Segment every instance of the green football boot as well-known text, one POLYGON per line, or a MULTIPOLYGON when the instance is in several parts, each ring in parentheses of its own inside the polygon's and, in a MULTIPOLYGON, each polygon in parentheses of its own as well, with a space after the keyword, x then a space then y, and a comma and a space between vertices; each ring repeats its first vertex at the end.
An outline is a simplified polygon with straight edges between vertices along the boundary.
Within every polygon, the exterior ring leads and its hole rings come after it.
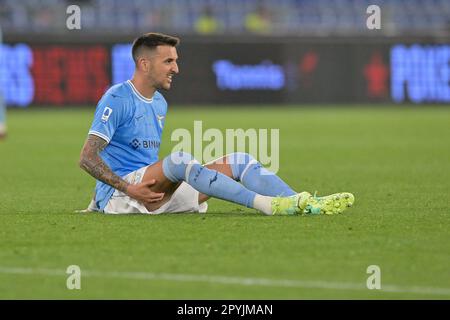
POLYGON ((306 205, 303 210, 303 213, 308 214, 325 214, 329 215, 334 214, 339 214, 345 211, 347 208, 352 206, 355 200, 354 195, 347 192, 337 193, 326 196, 318 197, 317 198, 316 194, 313 196, 309 194, 306 205))
POLYGON ((272 199, 272 215, 291 215, 302 214, 306 209, 308 199, 313 196, 307 192, 303 192, 292 196, 284 197, 276 197, 272 199))

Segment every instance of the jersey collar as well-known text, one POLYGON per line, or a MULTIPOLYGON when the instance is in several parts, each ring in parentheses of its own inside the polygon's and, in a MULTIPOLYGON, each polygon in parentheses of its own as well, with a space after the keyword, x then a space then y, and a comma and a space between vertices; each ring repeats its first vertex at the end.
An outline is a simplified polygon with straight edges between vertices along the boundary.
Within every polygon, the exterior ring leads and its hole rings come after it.
POLYGON ((138 91, 135 87, 131 81, 132 80, 127 80, 127 82, 130 86, 131 87, 133 92, 138 98, 144 102, 148 103, 152 103, 153 99, 154 98, 149 99, 145 97, 140 93, 138 91))

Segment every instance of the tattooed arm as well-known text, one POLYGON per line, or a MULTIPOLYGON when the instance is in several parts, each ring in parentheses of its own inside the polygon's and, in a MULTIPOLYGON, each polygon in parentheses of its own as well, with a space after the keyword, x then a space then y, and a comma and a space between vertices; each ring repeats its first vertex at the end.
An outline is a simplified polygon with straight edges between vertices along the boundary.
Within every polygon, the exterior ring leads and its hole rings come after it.
POLYGON ((107 141, 95 135, 89 135, 85 143, 81 152, 79 164, 81 168, 97 179, 128 195, 133 198, 145 203, 150 202, 156 202, 162 199, 165 193, 155 193, 150 190, 150 187, 155 183, 141 183, 134 185, 127 182, 113 172, 105 163, 100 156, 99 152, 106 147, 107 141))
POLYGON ((81 153, 79 165, 83 169, 95 178, 111 186, 120 191, 126 193, 129 183, 128 183, 112 172, 112 170, 107 166, 99 155, 100 151, 104 149, 107 145, 107 141, 97 136, 93 135, 89 135, 87 140, 83 148, 81 153))

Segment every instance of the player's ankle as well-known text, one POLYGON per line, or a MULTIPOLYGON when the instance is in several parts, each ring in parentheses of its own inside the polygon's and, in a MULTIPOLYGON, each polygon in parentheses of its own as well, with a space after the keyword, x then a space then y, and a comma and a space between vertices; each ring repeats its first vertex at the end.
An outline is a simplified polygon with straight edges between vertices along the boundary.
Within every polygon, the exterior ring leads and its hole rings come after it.
POLYGON ((272 197, 265 196, 257 194, 256 195, 253 201, 253 208, 258 210, 262 212, 267 215, 271 215, 273 214, 272 209, 272 197))

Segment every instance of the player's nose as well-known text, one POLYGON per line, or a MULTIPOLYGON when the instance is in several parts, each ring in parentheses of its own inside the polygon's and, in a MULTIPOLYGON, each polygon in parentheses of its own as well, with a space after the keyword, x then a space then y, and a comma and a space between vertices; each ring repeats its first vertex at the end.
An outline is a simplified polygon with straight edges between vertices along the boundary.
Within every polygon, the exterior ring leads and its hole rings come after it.
POLYGON ((175 62, 172 68, 172 72, 176 74, 180 73, 179 72, 179 69, 177 64, 175 62))

